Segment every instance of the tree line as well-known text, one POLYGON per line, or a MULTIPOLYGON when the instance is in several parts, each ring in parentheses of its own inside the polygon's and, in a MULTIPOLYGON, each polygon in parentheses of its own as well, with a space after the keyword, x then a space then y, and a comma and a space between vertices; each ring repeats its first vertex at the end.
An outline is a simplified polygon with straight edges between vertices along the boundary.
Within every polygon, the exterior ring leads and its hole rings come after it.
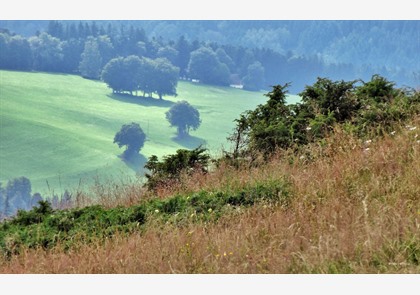
MULTIPOLYGON (((292 83, 290 90, 295 93, 301 90, 304 86, 313 83, 314 76, 338 77, 349 79, 356 77, 367 79, 376 72, 373 67, 364 64, 363 68, 356 67, 351 63, 345 63, 326 61, 319 55, 305 55, 293 53, 292 51, 282 52, 263 47, 246 48, 240 45, 224 44, 188 39, 182 35, 175 40, 165 40, 159 37, 148 37, 144 29, 132 25, 127 27, 122 24, 109 22, 98 25, 94 22, 70 22, 50 21, 46 30, 28 38, 14 34, 4 29, 0 31, 0 47, 2 51, 0 62, 0 69, 45 71, 78 74, 88 78, 99 79, 106 64, 115 58, 125 58, 132 56, 150 60, 165 59, 174 67, 179 69, 179 77, 185 79, 196 79, 203 83, 218 85, 241 84, 245 90, 267 90, 280 81, 292 83)), ((396 80, 407 80, 406 73, 399 74, 382 68, 381 73, 396 80)))

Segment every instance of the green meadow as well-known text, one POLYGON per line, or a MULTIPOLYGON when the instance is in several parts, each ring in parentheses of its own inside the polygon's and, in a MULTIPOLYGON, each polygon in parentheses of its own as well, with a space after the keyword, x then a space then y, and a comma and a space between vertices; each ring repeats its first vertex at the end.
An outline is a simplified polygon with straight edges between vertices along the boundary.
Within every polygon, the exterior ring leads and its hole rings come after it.
MULTIPOLYGON (((210 153, 215 156, 220 155, 223 149, 229 149, 229 143, 226 138, 234 127, 234 120, 244 111, 253 108, 266 100, 263 92, 250 92, 234 88, 209 86, 183 81, 178 82, 177 97, 152 98, 134 97, 114 94, 103 82, 84 79, 80 76, 29 72, 0 71, 0 180, 4 186, 8 179, 24 176, 31 180, 33 191, 47 194, 52 191, 60 194, 66 189, 72 190, 81 185, 91 184, 95 180, 105 180, 111 178, 115 181, 142 175, 144 162, 153 154, 160 156, 172 153, 181 148, 192 149, 201 144, 209 149, 210 153), (176 129, 170 127, 165 117, 165 113, 177 100, 186 100, 199 110, 202 121, 200 128, 190 133, 190 138, 181 141, 176 139, 176 129), (147 140, 137 159, 128 164, 119 157, 123 151, 113 142, 114 135, 122 125, 131 122, 138 122, 147 136, 147 140)), ((290 96, 290 103, 297 102, 298 96, 290 96)))

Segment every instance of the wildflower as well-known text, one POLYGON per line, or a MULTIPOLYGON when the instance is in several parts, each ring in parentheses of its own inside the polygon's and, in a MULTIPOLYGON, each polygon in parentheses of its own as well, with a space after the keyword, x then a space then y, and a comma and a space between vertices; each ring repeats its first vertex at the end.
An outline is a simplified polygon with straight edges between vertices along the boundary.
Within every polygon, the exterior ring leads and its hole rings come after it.
POLYGON ((390 134, 393 136, 394 134, 395 136, 396 131, 392 131, 390 134))
POLYGON ((195 213, 192 213, 190 216, 190 218, 193 218, 195 215, 195 213))
POLYGON ((188 234, 188 235, 192 235, 193 231, 189 231, 188 234))
POLYGON ((363 151, 367 152, 371 149, 369 148, 367 148, 363 151))
POLYGON ((212 208, 209 208, 208 211, 210 214, 212 212, 212 208))
POLYGON ((365 143, 367 145, 371 143, 373 141, 371 140, 366 140, 365 143))
POLYGON ((157 209, 153 212, 158 213, 159 213, 159 210, 157 209))
POLYGON ((307 132, 308 131, 311 130, 311 127, 307 126, 309 127, 306 127, 307 132))
POLYGON ((301 155, 299 159, 301 159, 301 160, 305 158, 302 154, 302 157, 301 155))
POLYGON ((410 126, 409 131, 412 131, 416 129, 418 127, 411 127, 410 126))
POLYGON ((225 251, 223 255, 224 256, 226 257, 227 255, 225 251))
POLYGON ((233 255, 233 252, 229 252, 229 255, 233 255))

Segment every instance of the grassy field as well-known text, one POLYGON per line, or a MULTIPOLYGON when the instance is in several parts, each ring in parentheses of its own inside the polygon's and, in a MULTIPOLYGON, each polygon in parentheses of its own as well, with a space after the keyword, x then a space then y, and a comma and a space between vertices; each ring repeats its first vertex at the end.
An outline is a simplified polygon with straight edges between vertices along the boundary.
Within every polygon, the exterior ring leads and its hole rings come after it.
MULTIPOLYGON (((143 166, 148 157, 154 154, 161 156, 175 152, 178 148, 193 148, 203 143, 213 155, 219 154, 222 148, 229 148, 226 138, 234 126, 233 120, 242 112, 253 108, 266 100, 263 92, 250 92, 227 87, 211 87, 183 81, 179 82, 177 97, 166 97, 161 101, 156 98, 133 97, 113 94, 103 82, 89 80, 73 75, 4 71, 0 71, 0 181, 4 184, 11 178, 26 176, 31 180, 33 192, 37 191, 48 195, 50 190, 60 194, 67 188, 74 189, 80 184, 88 185, 95 179, 105 180, 111 176, 114 180, 132 178, 143 166), (175 140, 175 128, 170 128, 164 113, 178 100, 186 100, 199 110, 202 120, 202 126, 196 131, 191 133, 191 137, 183 141, 175 140), (113 143, 113 137, 124 123, 138 122, 147 135, 147 141, 138 158, 134 163, 124 163, 119 157, 123 150, 113 143)), ((297 97, 292 95, 289 102, 295 102, 297 97)))

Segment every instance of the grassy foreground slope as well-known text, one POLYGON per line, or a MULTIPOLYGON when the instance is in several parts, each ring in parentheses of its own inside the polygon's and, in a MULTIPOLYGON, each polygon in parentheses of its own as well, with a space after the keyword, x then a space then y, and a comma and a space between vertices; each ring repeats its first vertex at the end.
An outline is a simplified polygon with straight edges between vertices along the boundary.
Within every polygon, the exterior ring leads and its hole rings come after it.
POLYGON ((219 153, 222 147, 227 147, 226 138, 234 126, 233 121, 242 112, 252 108, 266 100, 262 92, 251 92, 225 87, 212 87, 180 81, 178 88, 178 97, 166 97, 161 102, 156 98, 130 97, 112 94, 109 88, 102 82, 87 80, 75 75, 0 71, 0 181, 4 183, 11 178, 25 176, 31 180, 33 191, 48 192, 47 180, 53 191, 60 193, 66 188, 75 188, 82 178, 82 183, 91 182, 94 177, 104 178, 134 176, 137 169, 141 168, 149 156, 153 154, 160 156, 173 153, 180 148, 194 148, 203 142, 213 155, 219 153), (191 138, 181 141, 175 139, 175 128, 170 128, 164 113, 178 100, 186 100, 200 111, 202 124, 198 130, 191 133, 191 138), (135 163, 123 163, 119 157, 123 150, 113 143, 113 137, 122 125, 133 121, 139 123, 147 135, 147 141, 135 163))
POLYGON ((9 222, 0 224, 0 266, 0 273, 360 273, 407 273, 418 274, 420 270, 420 236, 419 225, 420 203, 420 141, 418 137, 420 122, 418 116, 411 121, 395 128, 393 133, 372 140, 367 149, 365 142, 336 127, 334 133, 319 144, 310 145, 307 150, 297 154, 282 152, 262 166, 237 170, 231 166, 223 166, 207 174, 198 174, 186 179, 178 186, 172 186, 165 196, 147 198, 135 187, 119 187, 115 192, 123 206, 92 206, 52 212, 40 209, 21 214, 9 222))

